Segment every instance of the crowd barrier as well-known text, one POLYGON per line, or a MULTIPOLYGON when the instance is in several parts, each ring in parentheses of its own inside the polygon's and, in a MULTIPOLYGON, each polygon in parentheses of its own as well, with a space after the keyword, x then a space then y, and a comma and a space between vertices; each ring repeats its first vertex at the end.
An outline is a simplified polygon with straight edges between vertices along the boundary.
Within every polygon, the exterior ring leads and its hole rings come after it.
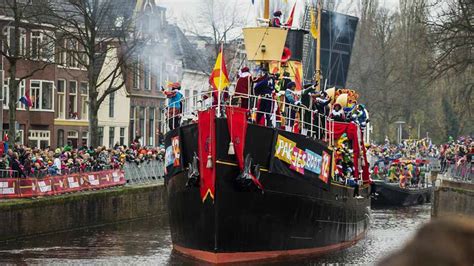
POLYGON ((126 183, 125 174, 124 170, 104 170, 96 172, 80 173, 69 174, 58 176, 49 176, 42 178, 0 178, 0 199, 5 198, 28 198, 42 196, 58 195, 66 193, 95 189, 99 189, 123 185, 126 183))
POLYGON ((447 167, 446 174, 447 177, 461 181, 474 182, 474 170, 472 162, 466 162, 461 164, 455 163, 451 164, 447 167))
POLYGON ((124 168, 125 172, 125 177, 128 183, 154 183, 159 182, 157 183, 162 183, 164 179, 162 178, 164 175, 164 161, 154 160, 153 161, 149 161, 138 164, 134 162, 130 162, 126 164, 124 168))

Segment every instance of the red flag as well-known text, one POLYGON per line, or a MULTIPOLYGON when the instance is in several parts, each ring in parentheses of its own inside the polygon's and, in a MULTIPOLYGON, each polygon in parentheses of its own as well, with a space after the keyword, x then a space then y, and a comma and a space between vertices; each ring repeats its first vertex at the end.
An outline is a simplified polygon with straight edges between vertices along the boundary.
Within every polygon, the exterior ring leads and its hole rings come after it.
POLYGON ((214 201, 215 193, 215 177, 216 173, 215 168, 216 151, 215 138, 215 109, 213 108, 198 112, 198 145, 199 167, 201 180, 200 185, 200 190, 201 200, 204 202, 209 195, 214 201), (208 160, 212 160, 212 167, 207 167, 208 160))
POLYGON ((293 21, 294 17, 295 7, 296 5, 296 1, 292 8, 292 10, 289 17, 288 17, 287 21, 285 25, 291 28, 292 26, 293 21))

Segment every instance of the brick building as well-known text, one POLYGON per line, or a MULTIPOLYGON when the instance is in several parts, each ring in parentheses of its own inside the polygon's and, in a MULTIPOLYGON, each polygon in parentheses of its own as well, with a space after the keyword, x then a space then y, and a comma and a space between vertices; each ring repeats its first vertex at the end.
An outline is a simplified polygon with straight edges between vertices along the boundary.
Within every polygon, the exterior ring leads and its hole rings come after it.
MULTIPOLYGON (((132 63, 134 67, 127 69, 125 88, 106 98, 99 112, 99 132, 102 144, 108 146, 112 143, 128 144, 139 137, 143 145, 154 146, 159 144, 161 110, 166 105, 166 100, 161 90, 161 86, 166 86, 167 82, 184 81, 183 93, 187 96, 193 95, 207 80, 206 67, 201 65, 202 57, 196 49, 189 42, 179 27, 166 23, 166 9, 156 5, 154 0, 135 0, 130 2, 117 0, 117 9, 134 10, 130 13, 137 17, 138 30, 148 39, 146 47, 136 54, 132 63)), ((25 91, 29 90, 33 104, 29 111, 21 103, 17 101, 16 122, 18 142, 38 147, 58 147, 69 143, 77 147, 88 142, 88 81, 87 72, 76 59, 80 54, 81 49, 77 43, 69 40, 55 40, 53 45, 41 46, 49 36, 45 32, 55 32, 54 24, 41 24, 41 28, 32 23, 23 23, 21 27, 20 48, 22 58, 17 65, 17 77, 28 76, 19 86, 18 97, 25 95, 25 91)), ((1 55, 0 76, 3 80, 3 126, 4 132, 8 130, 8 102, 9 80, 8 73, 9 65, 5 57, 1 55)), ((2 0, 0 0, 0 37, 3 49, 12 39, 11 15, 2 0)))

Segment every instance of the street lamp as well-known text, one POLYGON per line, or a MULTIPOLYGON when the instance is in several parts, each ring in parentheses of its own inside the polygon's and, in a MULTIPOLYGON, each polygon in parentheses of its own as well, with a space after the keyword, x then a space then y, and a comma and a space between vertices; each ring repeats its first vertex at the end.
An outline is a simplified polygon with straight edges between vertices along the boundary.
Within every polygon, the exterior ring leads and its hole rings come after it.
POLYGON ((397 142, 400 144, 402 141, 402 125, 406 123, 405 121, 396 121, 395 124, 398 125, 397 134, 397 142))

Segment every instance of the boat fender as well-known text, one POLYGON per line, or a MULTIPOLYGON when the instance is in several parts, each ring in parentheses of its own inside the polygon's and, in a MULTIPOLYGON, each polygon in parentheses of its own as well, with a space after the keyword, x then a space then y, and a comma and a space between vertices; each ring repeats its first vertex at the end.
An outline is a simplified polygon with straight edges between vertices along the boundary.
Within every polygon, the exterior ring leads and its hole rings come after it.
POLYGON ((188 172, 188 180, 186 184, 187 187, 199 187, 200 183, 200 178, 198 166, 198 157, 196 153, 194 153, 193 159, 192 163, 189 163, 188 172))

